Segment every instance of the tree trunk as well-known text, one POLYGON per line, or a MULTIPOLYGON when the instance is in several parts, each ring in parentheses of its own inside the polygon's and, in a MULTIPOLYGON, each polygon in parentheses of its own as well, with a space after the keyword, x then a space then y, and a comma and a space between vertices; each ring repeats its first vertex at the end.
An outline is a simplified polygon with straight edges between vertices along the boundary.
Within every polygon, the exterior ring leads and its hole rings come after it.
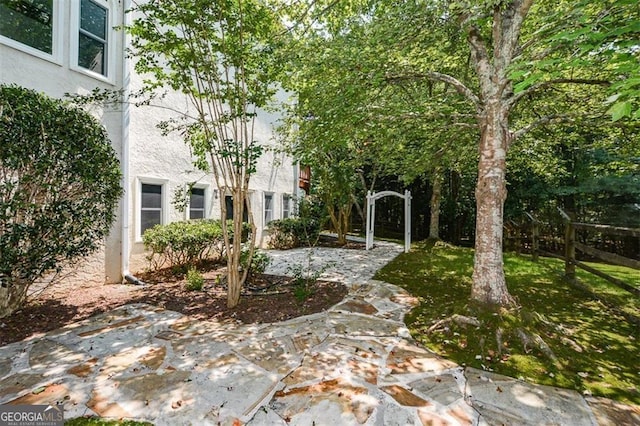
POLYGON ((227 252, 227 307, 232 308, 238 305, 240 297, 241 287, 242 287, 240 269, 240 258, 242 243, 242 227, 244 204, 244 199, 240 190, 234 187, 233 196, 233 222, 232 226, 233 232, 233 238, 231 241, 230 248, 227 252))
POLYGON ((442 185, 442 174, 440 170, 436 170, 433 175, 432 180, 432 195, 430 201, 430 217, 429 238, 440 239, 439 234, 439 228, 440 208, 442 185))
POLYGON ((480 94, 475 98, 480 132, 478 179, 476 189, 476 233, 474 266, 471 299, 484 304, 504 306, 514 305, 514 301, 507 290, 503 266, 503 209, 506 196, 506 153, 512 137, 509 127, 509 116, 513 103, 518 101, 513 94, 513 86, 509 76, 509 69, 519 50, 518 42, 522 25, 534 0, 511 0, 493 8, 493 16, 491 40, 486 40, 477 22, 470 25, 468 31, 468 39, 470 46, 471 60, 479 80, 480 94))
POLYGON ((476 191, 476 229, 473 280, 471 299, 484 304, 505 306, 513 304, 513 300, 508 291, 506 284, 503 266, 503 208, 507 193, 505 176, 506 168, 506 154, 509 136, 508 121, 508 109, 501 107, 499 100, 495 100, 486 106, 485 110, 480 122, 481 128, 480 153, 476 191))
POLYGON ((23 306, 27 295, 27 290, 32 282, 25 282, 24 280, 16 279, 15 280, 8 276, 4 281, 0 281, 0 319, 8 316, 23 306))

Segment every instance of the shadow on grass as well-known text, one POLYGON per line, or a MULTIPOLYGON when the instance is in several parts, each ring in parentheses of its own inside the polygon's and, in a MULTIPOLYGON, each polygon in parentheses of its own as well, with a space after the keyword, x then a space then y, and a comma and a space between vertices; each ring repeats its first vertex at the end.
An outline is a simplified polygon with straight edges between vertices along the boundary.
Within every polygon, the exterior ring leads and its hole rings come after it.
MULTIPOLYGON (((640 330, 636 325, 586 292, 567 283, 561 277, 562 263, 554 259, 541 258, 536 264, 528 258, 509 254, 505 255, 505 273, 510 293, 517 299, 521 308, 496 312, 482 310, 470 303, 471 279, 473 264, 473 250, 449 246, 443 243, 430 244, 417 244, 411 253, 401 255, 377 273, 377 278, 403 287, 419 298, 421 304, 408 314, 405 320, 415 339, 431 349, 461 364, 520 378, 537 383, 575 389, 582 393, 603 396, 640 405, 640 356, 640 330), (474 317, 481 321, 480 327, 448 322, 431 330, 436 323, 455 314, 474 317), (536 342, 537 338, 546 343, 550 351, 546 353, 536 342), (532 337, 528 340, 522 338, 522 334, 532 337)), ((630 307, 638 309, 640 301, 624 300, 630 307)))

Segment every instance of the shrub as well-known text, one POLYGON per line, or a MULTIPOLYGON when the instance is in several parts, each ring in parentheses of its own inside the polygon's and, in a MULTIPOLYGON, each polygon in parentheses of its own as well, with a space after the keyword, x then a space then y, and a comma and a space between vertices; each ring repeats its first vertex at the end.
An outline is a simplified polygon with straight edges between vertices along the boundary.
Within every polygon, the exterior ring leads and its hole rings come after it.
POLYGON ((253 274, 263 274, 270 263, 271 260, 266 252, 256 249, 254 250, 253 255, 251 262, 248 261, 250 251, 248 247, 244 247, 241 254, 240 263, 243 268, 249 268, 249 272, 248 276, 251 276, 253 274))
POLYGON ((202 274, 198 270, 194 268, 190 268, 187 273, 186 280, 187 281, 185 285, 186 290, 191 291, 201 291, 203 287, 204 283, 204 278, 202 274))
POLYGON ((0 311, 0 319, 22 306, 31 285, 49 273, 61 270, 66 263, 86 256, 98 249, 114 221, 116 208, 122 192, 120 184, 121 174, 116 154, 109 142, 107 132, 97 120, 87 113, 62 101, 16 86, 0 85, 0 192, 0 311))
POLYGON ((193 266, 206 259, 220 260, 222 255, 223 237, 221 224, 219 220, 193 220, 189 221, 173 222, 166 225, 157 225, 145 232, 143 236, 143 242, 145 246, 151 253, 148 258, 152 269, 158 269, 166 265, 176 267, 193 266))
POLYGON ((288 249, 303 246, 312 246, 316 244, 320 231, 320 221, 313 218, 301 218, 295 217, 279 220, 275 220, 269 223, 270 238, 269 243, 270 247, 276 249, 288 249))

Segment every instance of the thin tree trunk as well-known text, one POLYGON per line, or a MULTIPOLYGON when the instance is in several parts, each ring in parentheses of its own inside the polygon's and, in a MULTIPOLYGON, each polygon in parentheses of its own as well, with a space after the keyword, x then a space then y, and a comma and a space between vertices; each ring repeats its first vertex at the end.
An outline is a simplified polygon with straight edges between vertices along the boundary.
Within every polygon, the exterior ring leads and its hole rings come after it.
POLYGON ((430 217, 429 238, 440 239, 439 234, 439 227, 440 209, 442 185, 443 176, 440 170, 436 170, 432 177, 432 195, 430 201, 430 217))
POLYGON ((233 238, 231 242, 231 250, 227 254, 227 270, 228 268, 227 281, 228 288, 227 295, 227 307, 232 308, 238 305, 242 286, 241 274, 239 268, 242 243, 242 228, 244 204, 244 198, 239 188, 234 188, 233 195, 233 238))

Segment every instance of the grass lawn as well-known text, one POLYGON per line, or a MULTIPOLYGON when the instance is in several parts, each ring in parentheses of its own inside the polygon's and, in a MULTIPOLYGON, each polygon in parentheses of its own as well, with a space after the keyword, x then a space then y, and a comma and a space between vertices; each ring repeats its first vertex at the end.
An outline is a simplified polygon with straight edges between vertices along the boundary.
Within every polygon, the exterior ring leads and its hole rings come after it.
MULTIPOLYGON (((421 243, 413 246, 412 253, 403 253, 377 273, 376 278, 401 286, 419 298, 421 304, 406 316, 405 321, 415 339, 434 351, 460 364, 488 370, 536 383, 575 389, 580 392, 640 405, 640 327, 623 316, 622 312, 640 318, 640 299, 590 274, 580 271, 578 276, 582 284, 604 301, 598 300, 589 291, 569 284, 562 279, 563 261, 542 257, 536 264, 527 256, 505 255, 505 270, 509 291, 518 301, 521 308, 491 312, 469 303, 474 250, 440 243, 435 244, 421 243), (477 318, 481 326, 450 322, 443 323, 433 330, 428 329, 438 322, 455 314, 477 318)), ((607 266, 605 271, 640 287, 640 273, 627 268, 607 266)))

